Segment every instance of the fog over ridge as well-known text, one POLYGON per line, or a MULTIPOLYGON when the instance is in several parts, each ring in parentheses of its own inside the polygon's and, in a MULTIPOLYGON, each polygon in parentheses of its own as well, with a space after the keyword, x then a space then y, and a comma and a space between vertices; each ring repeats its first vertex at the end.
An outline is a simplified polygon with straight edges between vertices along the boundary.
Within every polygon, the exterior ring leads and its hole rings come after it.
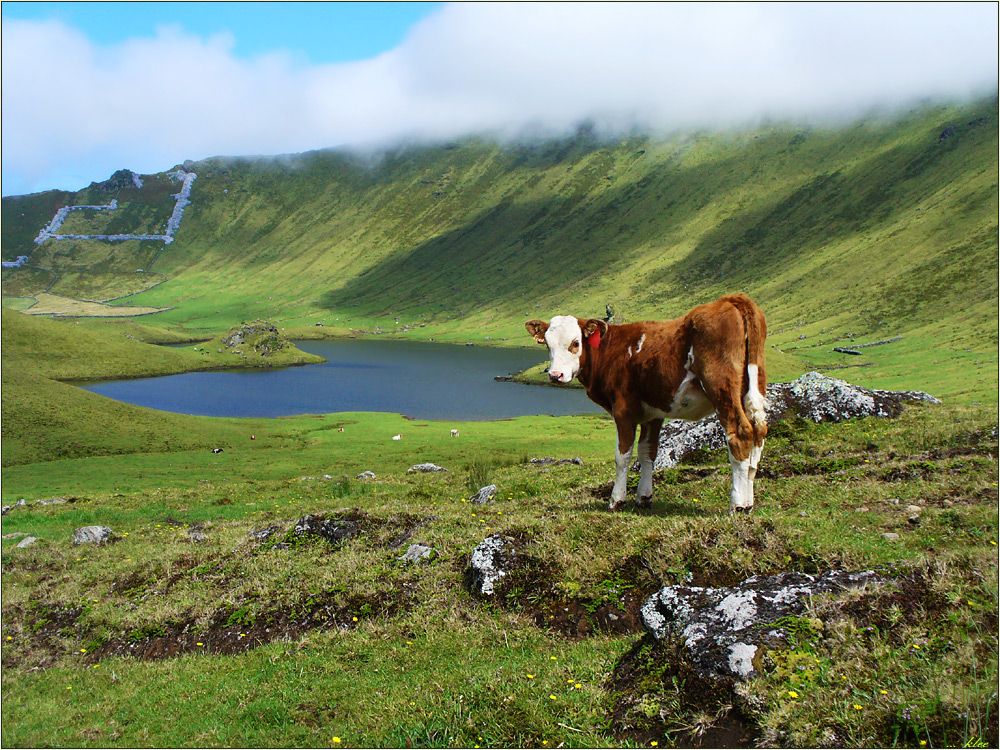
POLYGON ((2 62, 3 191, 5 195, 56 186, 78 188, 121 167, 156 173, 181 161, 223 154, 279 154, 342 146, 389 146, 401 141, 435 141, 476 133, 511 139, 530 131, 553 136, 572 134, 582 121, 591 121, 601 133, 731 127, 772 119, 819 123, 843 122, 875 109, 889 110, 925 99, 959 100, 997 91, 997 5, 993 3, 555 3, 450 3, 414 26, 401 45, 370 60, 313 66, 286 49, 247 59, 233 54, 234 39, 224 34, 201 39, 178 27, 161 27, 154 36, 109 46, 96 45, 79 31, 58 22, 3 21, 2 62))

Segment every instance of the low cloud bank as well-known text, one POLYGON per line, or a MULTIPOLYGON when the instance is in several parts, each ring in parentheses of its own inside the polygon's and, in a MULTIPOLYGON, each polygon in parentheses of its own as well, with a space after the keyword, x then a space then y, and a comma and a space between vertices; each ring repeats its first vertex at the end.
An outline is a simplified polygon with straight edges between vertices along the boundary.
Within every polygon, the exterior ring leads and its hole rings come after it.
POLYGON ((764 118, 815 121, 841 120, 926 99, 963 99, 997 90, 997 5, 993 3, 815 3, 798 4, 608 3, 448 4, 415 26, 401 45, 375 58, 346 64, 309 65, 287 50, 247 59, 234 55, 234 40, 225 34, 202 39, 176 27, 161 27, 155 36, 102 47, 61 22, 2 21, 3 193, 8 195, 58 186, 73 190, 125 166, 140 172, 158 172, 186 159, 215 155, 274 154, 345 145, 378 146, 401 140, 438 140, 475 132, 510 137, 528 131, 552 135, 569 132, 586 118, 606 132, 636 128, 653 131, 748 124, 764 118))

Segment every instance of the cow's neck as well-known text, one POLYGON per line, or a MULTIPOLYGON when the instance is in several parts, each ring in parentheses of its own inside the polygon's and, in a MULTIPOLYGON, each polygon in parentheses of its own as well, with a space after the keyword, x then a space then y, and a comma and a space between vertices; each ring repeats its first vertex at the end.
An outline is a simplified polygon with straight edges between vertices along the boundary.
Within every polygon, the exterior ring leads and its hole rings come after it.
POLYGON ((609 326, 606 332, 600 337, 600 345, 596 348, 590 346, 589 343, 585 345, 587 349, 577 376, 578 381, 589 391, 594 383, 594 379, 599 370, 600 363, 604 353, 607 349, 613 335, 613 327, 609 326))

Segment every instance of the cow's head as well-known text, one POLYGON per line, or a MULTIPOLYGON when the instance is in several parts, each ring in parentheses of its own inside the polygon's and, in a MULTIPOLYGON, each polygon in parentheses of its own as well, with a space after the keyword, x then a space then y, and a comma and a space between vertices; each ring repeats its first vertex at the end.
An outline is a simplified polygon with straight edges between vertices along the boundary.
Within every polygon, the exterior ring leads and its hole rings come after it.
POLYGON ((556 316, 548 323, 538 320, 527 321, 525 327, 538 343, 547 345, 551 361, 548 370, 550 382, 569 383, 579 372, 583 355, 587 348, 599 348, 600 338, 606 334, 609 325, 604 321, 597 319, 582 320, 573 316, 556 316))

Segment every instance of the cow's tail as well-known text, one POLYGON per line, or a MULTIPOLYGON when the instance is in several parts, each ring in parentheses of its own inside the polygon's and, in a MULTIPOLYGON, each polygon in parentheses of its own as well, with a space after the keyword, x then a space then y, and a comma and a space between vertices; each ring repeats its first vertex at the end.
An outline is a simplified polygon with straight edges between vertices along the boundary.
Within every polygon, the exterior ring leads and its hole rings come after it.
POLYGON ((766 411, 767 407, 766 394, 765 347, 766 333, 766 322, 763 312, 754 302, 744 295, 735 295, 732 301, 739 310, 743 318, 746 344, 746 368, 747 386, 743 401, 744 411, 754 428, 755 442, 759 444, 767 433, 766 411))

